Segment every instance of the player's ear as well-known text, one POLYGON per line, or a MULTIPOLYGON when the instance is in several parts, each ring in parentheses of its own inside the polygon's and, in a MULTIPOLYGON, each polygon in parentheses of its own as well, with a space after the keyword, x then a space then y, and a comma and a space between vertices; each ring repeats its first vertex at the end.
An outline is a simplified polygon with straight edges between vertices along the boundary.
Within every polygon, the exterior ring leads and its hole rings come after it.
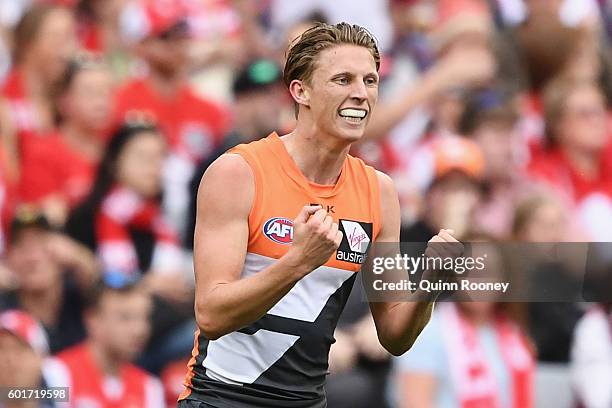
POLYGON ((307 88, 307 84, 303 81, 295 79, 289 84, 289 90, 293 98, 296 103, 302 105, 309 106, 310 100, 309 92, 307 88))

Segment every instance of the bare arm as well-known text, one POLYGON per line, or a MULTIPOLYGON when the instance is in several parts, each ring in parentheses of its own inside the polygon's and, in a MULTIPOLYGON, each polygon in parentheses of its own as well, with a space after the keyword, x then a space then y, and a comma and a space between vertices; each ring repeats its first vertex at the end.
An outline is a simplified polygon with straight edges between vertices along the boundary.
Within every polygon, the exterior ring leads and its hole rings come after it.
POLYGON ((97 282, 101 275, 100 266, 93 252, 83 245, 64 235, 53 233, 49 239, 48 243, 48 247, 55 259, 65 268, 70 270, 79 288, 82 292, 86 292, 97 282))
POLYGON ((491 52, 481 47, 463 46, 454 50, 438 62, 433 67, 423 74, 416 84, 405 89, 400 95, 380 104, 367 127, 365 137, 370 140, 376 140, 384 137, 413 110, 418 107, 431 103, 438 94, 454 87, 472 87, 487 82, 493 75, 496 68, 495 62, 491 52))
POLYGON ((255 322, 277 303, 301 278, 327 261, 339 244, 341 237, 337 227, 319 206, 305 206, 294 222, 294 241, 289 251, 275 263, 252 276, 241 278, 248 242, 248 217, 254 198, 254 178, 250 168, 241 156, 231 154, 222 156, 209 167, 202 179, 199 190, 194 248, 194 259, 196 279, 196 294, 195 311, 198 324, 208 338, 213 340, 255 322))
MULTIPOLYGON (((394 355, 401 355, 410 348, 429 320, 433 307, 433 298, 430 302, 369 302, 370 307, 375 323, 379 339, 384 348, 394 355)), ((391 179, 385 174, 378 172, 381 196, 382 227, 377 242, 399 242, 400 222, 400 207, 397 193, 391 179)))

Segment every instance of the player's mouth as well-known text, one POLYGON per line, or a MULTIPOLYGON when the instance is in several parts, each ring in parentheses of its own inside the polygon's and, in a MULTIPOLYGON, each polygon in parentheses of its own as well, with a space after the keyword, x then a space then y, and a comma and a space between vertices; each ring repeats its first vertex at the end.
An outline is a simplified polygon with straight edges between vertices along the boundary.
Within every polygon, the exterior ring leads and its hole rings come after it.
POLYGON ((338 111, 338 113, 342 118, 351 123, 360 123, 367 116, 368 112, 367 110, 358 108, 345 108, 338 111))

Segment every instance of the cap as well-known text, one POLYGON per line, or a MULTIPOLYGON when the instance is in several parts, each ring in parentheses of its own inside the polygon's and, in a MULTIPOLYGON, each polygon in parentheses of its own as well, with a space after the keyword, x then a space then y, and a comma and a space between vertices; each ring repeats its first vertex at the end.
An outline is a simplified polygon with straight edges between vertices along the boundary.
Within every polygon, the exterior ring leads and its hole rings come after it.
POLYGON ((124 39, 132 43, 136 43, 150 37, 170 35, 174 33, 184 37, 190 35, 190 28, 187 20, 188 16, 188 9, 178 0, 135 0, 125 6, 120 15, 119 20, 120 31, 124 39))
POLYGON ((8 310, 0 313, 0 330, 6 330, 27 344, 36 352, 41 355, 46 355, 49 351, 47 336, 41 324, 29 314, 23 311, 17 310, 8 310))
POLYGON ((25 205, 27 206, 18 207, 11 222, 10 231, 11 240, 15 238, 16 234, 22 230, 29 228, 37 228, 49 231, 54 230, 46 217, 40 210, 35 207, 25 205))
POLYGON ((458 137, 453 137, 442 139, 435 142, 433 148, 435 172, 435 178, 438 179, 448 174, 453 171, 460 171, 473 178, 479 180, 483 177, 485 164, 483 153, 478 145, 473 141, 458 137))
POLYGON ((269 59, 259 59, 249 63, 239 72, 234 81, 233 86, 233 94, 239 94, 263 89, 274 84, 280 83, 282 78, 280 68, 275 62, 269 59))

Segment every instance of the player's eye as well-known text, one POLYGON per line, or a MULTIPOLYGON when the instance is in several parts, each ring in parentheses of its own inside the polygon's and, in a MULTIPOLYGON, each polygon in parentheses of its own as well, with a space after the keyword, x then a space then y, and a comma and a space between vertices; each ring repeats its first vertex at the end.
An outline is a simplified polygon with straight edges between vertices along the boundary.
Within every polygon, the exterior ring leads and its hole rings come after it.
POLYGON ((347 85, 349 83, 349 79, 347 77, 343 76, 344 77, 338 77, 336 80, 337 83, 343 85, 347 85))
POLYGON ((369 77, 364 80, 365 84, 369 86, 376 85, 378 81, 377 80, 377 79, 373 77, 369 77))

